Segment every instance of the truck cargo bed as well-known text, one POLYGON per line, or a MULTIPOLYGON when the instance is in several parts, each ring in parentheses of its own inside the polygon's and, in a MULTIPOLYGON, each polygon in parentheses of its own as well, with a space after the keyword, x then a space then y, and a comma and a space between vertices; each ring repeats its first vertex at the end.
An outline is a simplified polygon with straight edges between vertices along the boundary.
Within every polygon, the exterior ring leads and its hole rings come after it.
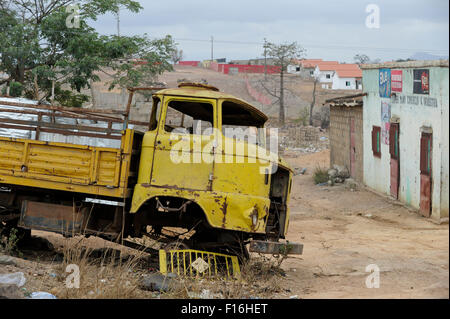
POLYGON ((142 135, 131 129, 119 130, 113 129, 114 125, 123 125, 118 118, 111 120, 112 116, 96 115, 82 113, 74 114, 72 109, 70 113, 65 110, 48 110, 41 106, 21 105, 27 107, 23 109, 0 109, 2 116, 0 127, 16 131, 31 131, 34 138, 16 138, 7 134, 0 135, 0 186, 11 185, 40 188, 119 198, 130 197, 133 180, 136 175, 137 164, 132 162, 139 161, 139 152, 142 135), (95 124, 90 125, 65 124, 64 119, 87 121, 90 118, 95 118, 95 124), (44 115, 37 120, 21 119, 20 114, 39 116, 41 111, 44 115), (96 145, 104 145, 107 140, 118 141, 114 144, 106 143, 106 145, 116 145, 119 147, 105 147, 96 145), (44 132, 53 140, 41 140, 44 132), (81 141, 94 141, 92 145, 82 145, 81 141), (19 115, 13 118, 6 116, 13 113, 19 115), (103 124, 108 126, 102 130, 98 127, 103 124), (63 140, 72 142, 59 142, 63 140), (45 117, 50 120, 44 121, 45 117))

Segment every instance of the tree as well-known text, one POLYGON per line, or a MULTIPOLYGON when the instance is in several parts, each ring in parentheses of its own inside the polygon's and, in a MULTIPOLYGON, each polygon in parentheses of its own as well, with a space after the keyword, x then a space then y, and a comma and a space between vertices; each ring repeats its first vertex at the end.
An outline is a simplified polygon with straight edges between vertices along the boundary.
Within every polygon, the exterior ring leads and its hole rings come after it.
POLYGON ((273 65, 280 67, 279 86, 279 95, 275 93, 270 92, 268 93, 277 98, 279 102, 279 120, 281 125, 285 125, 285 116, 284 95, 285 87, 284 89, 285 75, 288 65, 291 64, 291 61, 303 57, 305 50, 299 45, 295 42, 288 44, 280 44, 278 45, 270 42, 266 42, 265 46, 266 56, 273 58, 273 65))
POLYGON ((175 48, 172 53, 171 58, 173 62, 174 65, 178 63, 179 61, 183 60, 183 50, 181 49, 175 48))
MULTIPOLYGON (((90 87, 91 82, 99 81, 98 71, 112 70, 110 88, 118 85, 122 87, 135 86, 152 82, 158 74, 171 69, 170 59, 174 44, 170 35, 163 39, 151 40, 146 34, 139 36, 100 35, 85 21, 94 20, 104 13, 116 13, 120 7, 137 13, 142 8, 138 2, 129 0, 43 0, 37 1, 15 0, 0 0, 0 70, 10 76, 2 82, 20 82, 27 94, 38 100, 43 93, 42 99, 47 99, 54 91, 66 86, 79 93, 81 89, 90 87)), ((65 91, 63 95, 65 101, 72 101, 65 91)))
POLYGON ((354 57, 355 62, 360 65, 363 64, 369 63, 370 62, 370 58, 367 55, 363 54, 356 54, 354 57))
POLYGON ((313 90, 312 95, 312 101, 310 105, 309 114, 309 125, 313 126, 313 111, 316 101, 317 84, 319 81, 318 77, 314 76, 313 90))

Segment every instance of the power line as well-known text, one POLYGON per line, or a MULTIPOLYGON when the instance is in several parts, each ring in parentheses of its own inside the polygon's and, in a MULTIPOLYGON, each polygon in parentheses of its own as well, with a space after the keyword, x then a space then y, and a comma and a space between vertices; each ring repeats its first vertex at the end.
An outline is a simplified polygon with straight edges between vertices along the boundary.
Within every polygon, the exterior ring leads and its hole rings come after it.
MULTIPOLYGON (((355 50, 366 50, 385 51, 408 52, 416 52, 420 51, 422 52, 447 53, 450 51, 447 49, 436 49, 402 48, 376 47, 364 46, 353 46, 330 44, 319 44, 303 43, 299 43, 306 47, 314 48, 333 49, 342 49, 346 50, 350 49, 355 50)), ((264 42, 238 41, 219 40, 215 39, 214 42, 219 43, 235 44, 250 45, 257 45, 264 46, 264 42)), ((211 40, 202 39, 182 38, 174 38, 175 41, 201 42, 211 42, 211 40)))

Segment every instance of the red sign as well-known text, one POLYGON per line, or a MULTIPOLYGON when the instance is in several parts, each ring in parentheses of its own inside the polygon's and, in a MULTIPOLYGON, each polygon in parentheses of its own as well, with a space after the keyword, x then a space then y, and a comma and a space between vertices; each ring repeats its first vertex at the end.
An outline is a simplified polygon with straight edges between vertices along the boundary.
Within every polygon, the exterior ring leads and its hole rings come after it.
POLYGON ((391 91, 394 92, 402 92, 402 70, 391 70, 391 91))

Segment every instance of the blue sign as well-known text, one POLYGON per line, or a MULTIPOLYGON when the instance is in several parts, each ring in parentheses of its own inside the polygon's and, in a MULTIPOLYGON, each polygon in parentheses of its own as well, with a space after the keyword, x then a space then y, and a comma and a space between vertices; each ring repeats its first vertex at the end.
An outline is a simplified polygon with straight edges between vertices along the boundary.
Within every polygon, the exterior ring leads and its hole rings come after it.
POLYGON ((391 76, 390 69, 379 69, 379 89, 380 97, 389 98, 390 98, 391 94, 391 76))

